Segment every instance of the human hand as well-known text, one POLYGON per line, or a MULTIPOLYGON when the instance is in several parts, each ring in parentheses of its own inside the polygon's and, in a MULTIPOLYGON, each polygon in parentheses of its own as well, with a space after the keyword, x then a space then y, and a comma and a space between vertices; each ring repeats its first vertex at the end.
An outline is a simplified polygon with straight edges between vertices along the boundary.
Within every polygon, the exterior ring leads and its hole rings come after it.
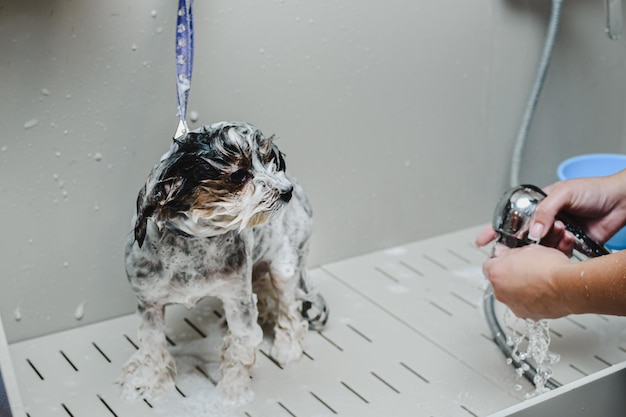
POLYGON ((491 283, 496 299, 507 305, 516 316, 537 320, 545 318, 556 318, 565 316, 572 313, 571 307, 561 291, 555 278, 558 270, 571 264, 567 256, 558 250, 535 244, 531 244, 520 248, 498 251, 498 256, 489 259, 483 263, 483 273, 491 283))
MULTIPOLYGON (((617 174, 606 177, 577 179, 559 182, 545 188, 547 197, 538 204, 530 226, 529 238, 539 241, 544 245, 557 248, 570 256, 574 245, 574 236, 566 230, 562 222, 556 220, 557 214, 564 212, 576 223, 580 225, 590 237, 604 243, 626 223, 626 170, 617 174)), ((477 236, 476 241, 477 246, 483 246, 493 240, 498 234, 489 226, 477 236)))
MULTIPOLYGON (((558 213, 564 213, 584 229, 591 238, 604 243, 626 223, 626 170, 617 174, 605 177, 583 178, 558 182, 545 188, 547 197, 538 204, 531 222, 529 233, 529 238, 538 240, 550 236, 553 229, 550 225, 555 224, 555 219, 558 213)), ((572 238, 568 231, 563 237, 572 238)), ((557 247, 560 245, 551 245, 557 247)))

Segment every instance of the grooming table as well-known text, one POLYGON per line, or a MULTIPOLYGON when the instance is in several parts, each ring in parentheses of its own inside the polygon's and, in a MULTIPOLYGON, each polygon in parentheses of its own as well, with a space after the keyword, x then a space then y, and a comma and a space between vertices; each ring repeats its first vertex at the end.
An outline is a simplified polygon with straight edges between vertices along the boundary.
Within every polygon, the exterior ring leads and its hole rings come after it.
MULTIPOLYGON (((521 402, 534 387, 518 376, 491 339, 482 311, 482 299, 486 283, 480 267, 489 250, 475 247, 473 242, 480 226, 324 265, 309 272, 326 298, 331 314, 327 328, 320 332, 309 332, 305 341, 305 355, 300 361, 283 369, 269 357, 270 341, 266 339, 258 350, 256 363, 252 371, 255 400, 251 403, 234 409, 216 406, 215 387, 223 332, 221 306, 215 299, 206 299, 192 310, 173 305, 167 309, 167 339, 179 367, 175 390, 153 401, 127 401, 120 398, 120 387, 116 383, 122 366, 136 349, 137 317, 130 315, 10 345, 9 349, 24 408, 16 417, 65 417, 220 416, 259 417, 362 416, 486 416, 521 402)), ((555 379, 562 384, 568 384, 626 360, 626 322, 624 318, 585 315, 551 321, 552 351, 561 354, 561 361, 553 366, 555 379)))

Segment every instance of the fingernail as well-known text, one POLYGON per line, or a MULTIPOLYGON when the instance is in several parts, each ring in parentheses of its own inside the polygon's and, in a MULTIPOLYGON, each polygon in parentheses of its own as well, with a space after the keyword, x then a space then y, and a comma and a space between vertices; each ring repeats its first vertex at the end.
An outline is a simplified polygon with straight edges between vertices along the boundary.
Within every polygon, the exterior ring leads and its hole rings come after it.
POLYGON ((543 229, 543 225, 539 223, 534 223, 536 224, 532 225, 529 231, 528 236, 529 239, 536 242, 538 244, 540 240, 542 235, 543 229))

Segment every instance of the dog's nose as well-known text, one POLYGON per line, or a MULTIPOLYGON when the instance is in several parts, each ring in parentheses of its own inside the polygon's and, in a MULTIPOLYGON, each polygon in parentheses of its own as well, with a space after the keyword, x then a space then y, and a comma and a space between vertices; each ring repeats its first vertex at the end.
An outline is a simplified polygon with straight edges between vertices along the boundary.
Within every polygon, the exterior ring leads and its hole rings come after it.
POLYGON ((289 202, 291 199, 293 195, 293 186, 281 191, 280 194, 280 199, 285 202, 289 202))

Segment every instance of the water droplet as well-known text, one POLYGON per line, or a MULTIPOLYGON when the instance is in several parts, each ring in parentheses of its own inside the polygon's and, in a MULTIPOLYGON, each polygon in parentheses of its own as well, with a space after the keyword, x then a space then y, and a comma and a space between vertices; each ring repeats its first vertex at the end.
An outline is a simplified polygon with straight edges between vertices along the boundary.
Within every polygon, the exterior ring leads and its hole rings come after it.
POLYGON ((35 118, 34 118, 25 122, 23 126, 25 129, 29 129, 33 128, 39 124, 39 120, 35 118))
POLYGON ((163 32, 163 28, 161 27, 157 27, 156 29, 156 33, 159 34, 161 34, 163 32))
POLYGON ((157 11, 153 9, 154 10, 151 10, 150 14, 152 18, 156 18, 157 16, 157 11))
POLYGON ((137 49, 137 45, 136 44, 132 44, 131 46, 131 50, 134 51, 138 50, 137 49))
POLYGON ((264 48, 260 48, 259 51, 260 54, 264 54, 265 52, 264 48))
POLYGON ((96 161, 101 161, 103 157, 104 156, 100 153, 98 152, 93 155, 93 159, 96 161))
POLYGON ((85 301, 82 301, 77 307, 75 311, 75 316, 76 320, 82 320, 84 316, 85 305, 85 301))
POLYGON ((4 145, 6 146, 2 146, 2 148, 0 148, 0 151, 5 152, 8 150, 8 146, 4 145))
POLYGON ((49 96, 51 94, 50 90, 46 88, 42 88, 41 93, 45 96, 49 96))
POLYGON ((14 311, 14 317, 16 321, 20 321, 22 318, 22 314, 20 308, 21 307, 16 307, 14 311))
POLYGON ((99 211, 100 209, 99 205, 95 204, 97 205, 94 205, 94 211, 99 211))
POLYGON ((57 158, 61 157, 61 152, 57 151, 55 154, 55 155, 57 158))
POLYGON ((63 261, 63 266, 64 268, 68 268, 69 266, 69 264, 66 260, 64 263, 63 261))
POLYGON ((69 99, 68 100, 72 98, 72 95, 68 93, 65 97, 67 98, 65 99, 69 99))
POLYGON ((194 123, 198 121, 199 119, 199 113, 196 111, 191 111, 190 114, 190 121, 194 122, 194 123))

